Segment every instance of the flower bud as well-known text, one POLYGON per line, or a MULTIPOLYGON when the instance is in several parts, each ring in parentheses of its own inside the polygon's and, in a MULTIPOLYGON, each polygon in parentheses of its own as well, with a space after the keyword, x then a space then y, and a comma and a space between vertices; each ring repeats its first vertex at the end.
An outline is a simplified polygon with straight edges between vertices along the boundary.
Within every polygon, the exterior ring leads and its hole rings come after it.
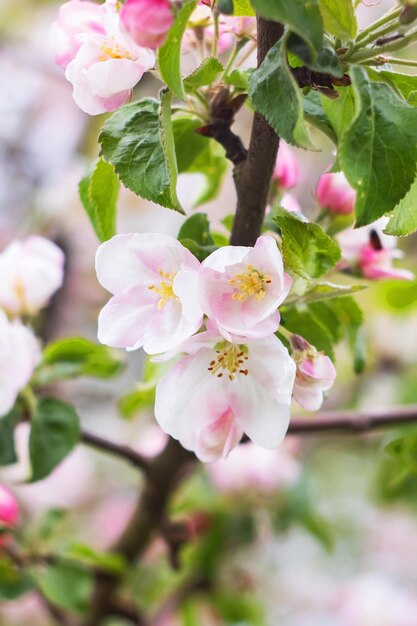
POLYGON ((127 0, 121 11, 121 21, 123 26, 131 35, 138 45, 149 48, 156 49, 162 46, 166 38, 167 34, 173 23, 173 14, 169 0, 127 0))
POLYGON ((4 531, 8 528, 14 528, 18 522, 20 513, 19 506, 15 497, 10 490, 3 485, 0 484, 0 528, 3 532, 0 535, 0 547, 7 541, 7 535, 4 531))
POLYGON ((342 172, 335 173, 326 173, 321 176, 316 187, 316 197, 321 207, 326 210, 332 213, 346 215, 350 214, 354 211, 356 196, 356 192, 349 184, 342 172))
POLYGON ((273 174, 273 179, 281 190, 293 188, 297 184, 299 175, 298 164, 292 152, 287 144, 281 140, 279 147, 276 163, 273 174))
POLYGON ((317 351, 315 347, 309 344, 304 338, 299 335, 292 335, 291 342, 293 349, 292 357, 295 362, 297 367, 293 395, 294 400, 304 409, 310 411, 316 411, 321 407, 324 397, 324 392, 329 390, 332 386, 336 376, 336 371, 330 358, 323 353, 317 351))

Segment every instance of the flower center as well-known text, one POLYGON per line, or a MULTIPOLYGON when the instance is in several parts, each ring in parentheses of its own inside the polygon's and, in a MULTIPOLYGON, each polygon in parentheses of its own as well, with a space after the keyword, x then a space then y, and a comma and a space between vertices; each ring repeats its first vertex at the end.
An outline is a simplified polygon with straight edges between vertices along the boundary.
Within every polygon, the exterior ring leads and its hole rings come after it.
POLYGON ((116 43, 107 45, 103 44, 100 48, 105 54, 98 60, 102 61, 106 61, 109 57, 115 59, 127 59, 132 60, 132 58, 128 51, 122 48, 116 43))
POLYGON ((266 294, 266 286, 272 282, 271 277, 267 274, 262 274, 252 266, 248 264, 246 273, 237 274, 229 280, 229 284, 236 288, 231 298, 242 302, 246 301, 249 297, 254 297, 256 301, 262 300, 266 294))
POLYGON ((247 346, 228 343, 226 340, 215 345, 215 350, 217 354, 216 359, 212 360, 207 370, 219 378, 223 377, 223 373, 227 373, 230 380, 234 380, 236 372, 248 376, 249 370, 243 368, 244 364, 248 359, 248 351, 247 346))
POLYGON ((178 299, 173 290, 173 281, 175 277, 175 274, 167 273, 161 270, 158 270, 158 274, 165 280, 160 281, 158 285, 153 284, 148 286, 148 289, 158 293, 161 297, 158 302, 157 306, 158 310, 162 310, 168 300, 178 299))

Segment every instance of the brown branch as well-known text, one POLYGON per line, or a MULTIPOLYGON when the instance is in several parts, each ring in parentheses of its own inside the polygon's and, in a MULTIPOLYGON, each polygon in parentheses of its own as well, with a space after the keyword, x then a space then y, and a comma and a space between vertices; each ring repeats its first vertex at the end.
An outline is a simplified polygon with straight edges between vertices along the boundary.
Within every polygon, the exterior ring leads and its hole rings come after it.
POLYGON ((103 452, 109 453, 130 463, 139 469, 147 472, 150 464, 149 460, 133 449, 126 445, 118 444, 91 433, 84 431, 81 434, 81 441, 87 445, 103 452))
POLYGON ((408 406, 370 412, 324 412, 313 418, 294 418, 290 423, 288 434, 305 435, 326 432, 331 432, 340 434, 347 433, 359 434, 383 428, 391 428, 403 425, 417 423, 417 406, 408 406))

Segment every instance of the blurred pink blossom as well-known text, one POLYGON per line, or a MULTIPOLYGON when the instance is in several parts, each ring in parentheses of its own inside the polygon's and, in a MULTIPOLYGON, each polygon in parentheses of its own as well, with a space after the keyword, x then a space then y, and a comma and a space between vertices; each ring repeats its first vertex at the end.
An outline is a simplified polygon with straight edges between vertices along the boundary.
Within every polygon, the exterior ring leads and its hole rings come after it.
POLYGON ((248 443, 239 446, 228 457, 208 466, 209 475, 215 486, 219 491, 245 491, 252 488, 265 492, 272 492, 280 488, 295 485, 301 473, 301 466, 292 453, 285 441, 278 450, 267 450, 252 443, 248 443))
POLYGON ((297 366, 296 375, 293 393, 294 400, 304 409, 310 411, 316 411, 321 407, 324 397, 324 392, 329 390, 333 385, 336 375, 336 370, 330 358, 321 352, 319 352, 303 338, 298 335, 293 335, 291 341, 293 348, 292 356, 297 366))
POLYGON ((131 35, 138 45, 154 49, 162 46, 171 27, 174 19, 171 5, 169 0, 128 0, 123 6, 121 12, 121 20, 124 27, 131 35))
MULTIPOLYGON (((212 10, 208 4, 201 1, 194 11, 189 21, 189 26, 186 31, 183 40, 183 50, 187 51, 194 48, 198 48, 198 41, 204 42, 207 47, 212 47, 214 43, 215 33, 215 29, 212 10)), ((248 38, 253 34, 256 24, 256 19, 249 17, 237 17, 220 15, 218 23, 218 37, 217 48, 219 54, 223 54, 231 48, 236 40, 236 37, 241 38, 248 38)))
POLYGON ((279 318, 277 308, 285 299, 290 291, 292 280, 284 271, 282 257, 274 238, 268 235, 264 235, 258 238, 254 247, 232 246, 225 246, 215 251, 202 263, 199 273, 199 289, 200 303, 204 313, 215 322, 226 339, 230 339, 231 334, 255 338, 264 337, 274 332, 278 328, 279 318))
MULTIPOLYGON (((16 526, 19 520, 20 512, 19 506, 15 496, 9 489, 2 484, 0 484, 0 529, 3 530, 8 527, 12 528, 16 526)), ((0 547, 5 544, 8 540, 7 534, 0 534, 0 547)))
POLYGON ((16 240, 11 242, 0 255, 0 307, 4 308, 10 315, 33 315, 48 304, 51 297, 62 285, 64 273, 64 255, 61 249, 49 240, 38 236, 31 236, 23 240, 16 240))
POLYGON ((296 197, 290 193, 286 193, 282 198, 279 203, 281 207, 288 211, 293 213, 302 214, 301 207, 296 197))
POLYGON ((321 207, 331 213, 344 215, 353 213, 356 199, 356 191, 350 185, 342 172, 326 173, 321 176, 316 187, 316 197, 321 207))
POLYGON ((273 174, 273 180, 279 188, 281 190, 291 189, 297 184, 299 176, 299 170, 297 161, 291 149, 288 144, 281 140, 280 143, 276 162, 273 174))

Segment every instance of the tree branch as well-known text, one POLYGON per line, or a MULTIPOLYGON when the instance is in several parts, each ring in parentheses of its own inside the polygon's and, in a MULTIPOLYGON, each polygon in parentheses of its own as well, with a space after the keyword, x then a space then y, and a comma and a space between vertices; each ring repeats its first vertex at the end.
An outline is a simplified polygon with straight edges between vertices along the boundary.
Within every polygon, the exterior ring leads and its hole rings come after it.
POLYGON ((139 469, 148 472, 150 463, 149 460, 133 449, 126 445, 118 444, 91 433, 84 431, 81 434, 81 441, 87 445, 103 452, 109 453, 126 461, 132 464, 139 469))

